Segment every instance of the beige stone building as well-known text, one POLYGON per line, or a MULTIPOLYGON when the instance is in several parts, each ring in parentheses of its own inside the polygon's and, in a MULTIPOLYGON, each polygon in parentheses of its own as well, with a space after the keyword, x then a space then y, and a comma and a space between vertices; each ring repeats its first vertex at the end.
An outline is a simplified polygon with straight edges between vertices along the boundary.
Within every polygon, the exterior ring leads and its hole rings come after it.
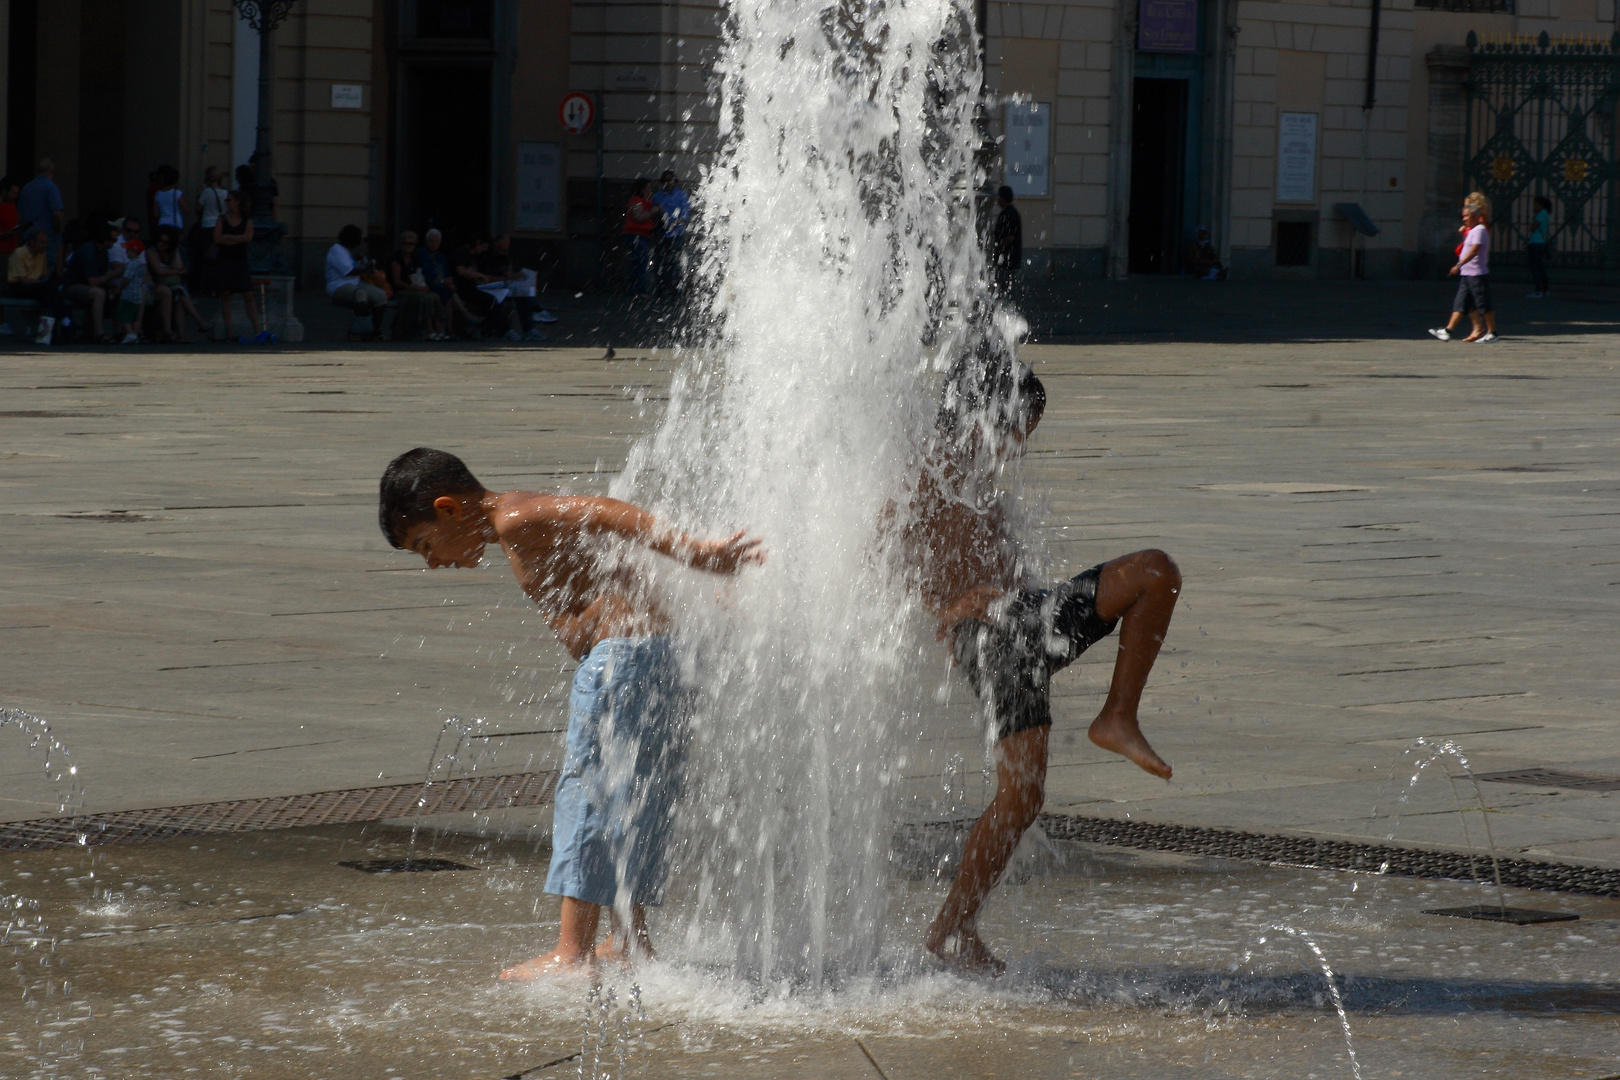
MULTIPOLYGON (((1605 48, 1616 27, 1615 0, 1329 0, 1196 0, 1163 6, 1158 0, 1072 0, 1066 4, 990 3, 986 12, 988 81, 1018 133, 1047 134, 1050 183, 1043 192, 1021 196, 1030 271, 1067 277, 1176 271, 1196 228, 1204 225, 1232 271, 1247 276, 1384 276, 1443 272, 1469 158, 1477 152, 1486 122, 1476 110, 1472 130, 1467 121, 1468 37, 1530 41, 1547 31, 1555 53, 1560 40, 1581 39, 1605 48), (1192 43, 1142 40, 1143 12, 1150 7, 1186 7, 1192 43), (1020 98, 1050 111, 1034 125, 1017 125, 1020 98), (1359 232, 1343 204, 1358 205, 1378 233, 1359 232), (1371 30, 1375 5, 1379 16, 1375 50, 1371 30), (1430 123, 1438 109, 1445 130, 1430 123)), ((1613 162, 1613 93, 1620 81, 1611 78, 1607 109, 1602 87, 1587 95, 1607 129, 1599 154, 1613 162)), ((1607 233, 1607 202, 1582 206, 1590 224, 1607 233)), ((1534 183, 1514 199, 1515 222, 1527 214, 1534 183)))
MULTIPOLYGON (((1466 42, 1550 39, 1544 57, 1569 40, 1592 42, 1599 82, 1614 64, 1615 0, 1073 0, 1050 3, 979 2, 993 134, 1005 141, 988 183, 1011 182, 1024 213, 1027 273, 1073 279, 1182 271, 1186 247, 1201 225, 1232 272, 1245 276, 1381 276, 1442 272, 1457 198, 1484 168, 1508 201, 1504 259, 1522 233, 1529 197, 1557 172, 1561 214, 1576 222, 1591 266, 1617 255, 1608 219, 1616 168, 1613 95, 1600 86, 1549 123, 1584 126, 1590 169, 1551 146, 1485 147, 1491 128, 1466 42)), ((382 249, 399 229, 439 226, 452 236, 510 229, 527 253, 574 283, 605 280, 630 180, 670 167, 693 179, 713 144, 713 112, 706 96, 719 46, 721 3, 618 0, 295 0, 273 39, 275 167, 290 258, 313 281, 324 250, 344 223, 362 224, 382 249), (595 121, 578 134, 564 129, 563 99, 582 92, 595 121)), ((173 163, 191 191, 209 164, 229 170, 252 154, 258 99, 258 39, 229 0, 0 0, 6 106, 0 112, 9 171, 27 177, 39 156, 54 158, 70 217, 141 211, 151 169, 173 163)))

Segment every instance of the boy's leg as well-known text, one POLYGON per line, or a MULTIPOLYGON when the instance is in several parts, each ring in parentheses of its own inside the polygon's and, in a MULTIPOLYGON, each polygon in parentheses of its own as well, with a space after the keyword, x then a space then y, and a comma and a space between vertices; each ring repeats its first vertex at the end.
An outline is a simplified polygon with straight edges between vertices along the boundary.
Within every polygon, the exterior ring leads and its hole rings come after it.
POLYGON ((1050 726, 1040 726, 1009 735, 997 744, 998 783, 995 796, 967 837, 958 873, 942 907, 925 936, 925 946, 939 957, 964 969, 999 974, 1006 966, 991 954, 976 932, 976 915, 983 902, 1004 871, 1025 830, 1034 822, 1043 804, 1050 726))
POLYGON ((616 911, 611 913, 611 928, 609 936, 594 952, 598 960, 617 960, 626 966, 636 961, 656 960, 657 956, 651 944, 646 919, 646 907, 641 904, 632 904, 630 915, 630 925, 628 934, 616 911))
POLYGON ((599 905, 569 897, 563 897, 561 903, 561 924, 557 947, 551 954, 539 956, 501 971, 499 977, 504 980, 529 981, 539 977, 591 965, 594 959, 595 940, 602 910, 599 905))
POLYGON ((1164 552, 1152 549, 1136 552, 1103 565, 1099 574, 1095 603, 1097 615, 1107 621, 1120 620, 1120 642, 1107 699, 1090 727, 1089 738, 1097 745, 1124 756, 1152 774, 1169 780, 1172 768, 1157 755, 1141 733, 1137 716, 1142 690, 1165 637, 1181 587, 1181 576, 1175 563, 1164 552))

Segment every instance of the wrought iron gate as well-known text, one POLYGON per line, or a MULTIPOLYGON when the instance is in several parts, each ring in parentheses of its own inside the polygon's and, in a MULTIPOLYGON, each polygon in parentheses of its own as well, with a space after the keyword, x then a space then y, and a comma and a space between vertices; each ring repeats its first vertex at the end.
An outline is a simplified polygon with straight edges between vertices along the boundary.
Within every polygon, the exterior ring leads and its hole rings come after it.
POLYGON ((1620 236, 1615 218, 1620 207, 1620 147, 1616 140, 1616 116, 1620 93, 1620 32, 1607 40, 1512 36, 1480 42, 1472 31, 1468 36, 1469 60, 1466 175, 1470 190, 1482 190, 1494 203, 1491 262, 1522 266, 1534 214, 1533 197, 1544 194, 1553 204, 1549 252, 1556 266, 1604 271, 1620 266, 1620 236))

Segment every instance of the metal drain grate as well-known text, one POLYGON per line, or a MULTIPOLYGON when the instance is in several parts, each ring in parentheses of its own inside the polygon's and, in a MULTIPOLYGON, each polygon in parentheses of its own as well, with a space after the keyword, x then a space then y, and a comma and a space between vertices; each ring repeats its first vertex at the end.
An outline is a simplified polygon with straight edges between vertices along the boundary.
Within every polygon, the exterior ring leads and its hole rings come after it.
POLYGON ((1620 791, 1620 777, 1588 775, 1538 767, 1525 769, 1482 774, 1477 775, 1477 780, 1528 786, 1594 791, 1620 791))
POLYGON ((180 836, 218 834, 373 821, 413 814, 420 800, 422 815, 549 804, 557 774, 548 771, 483 777, 432 784, 425 793, 420 783, 209 803, 0 824, 0 851, 38 850, 70 847, 83 843, 91 846, 148 842, 180 836))
MULTIPOLYGON (((1206 828, 1042 813, 1039 821, 1049 837, 1106 845, 1253 862, 1338 870, 1370 872, 1431 879, 1481 880, 1490 874, 1489 856, 1414 849, 1313 838, 1269 835, 1206 828)), ((1506 858, 1498 860, 1502 884, 1515 887, 1606 897, 1620 897, 1620 870, 1589 866, 1546 863, 1506 858)))
POLYGON ((370 874, 415 873, 420 872, 465 871, 475 868, 443 858, 408 858, 392 859, 380 858, 364 860, 342 860, 338 865, 370 874))
POLYGON ((1535 925, 1555 922, 1578 921, 1579 915, 1567 912, 1503 907, 1489 905, 1473 905, 1465 907, 1423 909, 1424 914, 1477 920, 1509 923, 1518 926, 1535 925))

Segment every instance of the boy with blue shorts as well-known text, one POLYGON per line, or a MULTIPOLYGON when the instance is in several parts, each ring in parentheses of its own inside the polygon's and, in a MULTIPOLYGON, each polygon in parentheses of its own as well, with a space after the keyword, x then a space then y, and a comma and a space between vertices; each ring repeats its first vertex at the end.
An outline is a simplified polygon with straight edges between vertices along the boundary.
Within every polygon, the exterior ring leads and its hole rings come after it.
POLYGON ((665 851, 679 779, 679 720, 683 700, 678 661, 669 637, 670 621, 632 561, 616 556, 616 547, 640 547, 697 569, 729 575, 764 559, 760 542, 739 532, 722 540, 696 540, 630 504, 615 499, 488 491, 453 454, 418 447, 391 461, 380 482, 380 526, 392 545, 422 555, 430 568, 477 566, 488 543, 500 544, 523 590, 535 601, 560 642, 580 663, 573 682, 565 755, 554 798, 553 854, 545 890, 561 896, 561 930, 555 951, 502 971, 501 978, 523 980, 592 963, 600 955, 652 954, 645 923, 645 905, 660 903, 666 870, 665 851), (608 908, 620 939, 594 948, 602 908, 608 908))

